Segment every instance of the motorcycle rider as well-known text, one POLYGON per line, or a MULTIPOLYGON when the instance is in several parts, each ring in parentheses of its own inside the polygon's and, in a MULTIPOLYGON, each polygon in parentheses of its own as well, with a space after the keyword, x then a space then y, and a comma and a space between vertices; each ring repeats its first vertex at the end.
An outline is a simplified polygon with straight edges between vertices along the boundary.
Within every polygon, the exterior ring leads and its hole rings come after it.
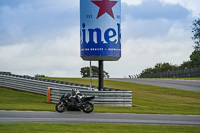
POLYGON ((71 94, 69 93, 64 94, 60 99, 58 103, 57 103, 55 108, 57 112, 61 113, 65 111, 67 109, 69 111, 79 111, 83 110, 86 113, 91 113, 94 109, 94 105, 91 101, 96 97, 94 96, 88 96, 86 97, 80 93, 77 89, 73 89, 72 91, 71 89, 71 94))
POLYGON ((78 104, 79 102, 81 106, 82 103, 81 98, 84 96, 76 89, 72 89, 72 97, 74 97, 78 102, 78 104))

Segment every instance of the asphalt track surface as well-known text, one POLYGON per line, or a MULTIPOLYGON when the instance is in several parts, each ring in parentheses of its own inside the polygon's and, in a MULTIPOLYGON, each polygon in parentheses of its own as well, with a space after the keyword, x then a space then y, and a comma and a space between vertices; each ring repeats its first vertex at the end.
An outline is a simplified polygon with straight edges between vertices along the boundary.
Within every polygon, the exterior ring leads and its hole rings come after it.
POLYGON ((81 112, 69 112, 59 113, 55 112, 39 111, 0 111, 0 123, 28 123, 26 122, 33 123, 37 122, 42 123, 104 123, 133 124, 150 124, 171 125, 191 125, 200 126, 200 116, 198 115, 170 115, 150 114, 140 114, 110 113, 92 113, 88 114, 81 112))
POLYGON ((190 80, 184 80, 168 79, 142 79, 138 78, 140 79, 126 78, 127 79, 119 78, 111 78, 106 80, 111 80, 118 81, 127 82, 143 84, 151 85, 156 86, 171 88, 180 89, 190 91, 200 92, 200 81, 190 80))

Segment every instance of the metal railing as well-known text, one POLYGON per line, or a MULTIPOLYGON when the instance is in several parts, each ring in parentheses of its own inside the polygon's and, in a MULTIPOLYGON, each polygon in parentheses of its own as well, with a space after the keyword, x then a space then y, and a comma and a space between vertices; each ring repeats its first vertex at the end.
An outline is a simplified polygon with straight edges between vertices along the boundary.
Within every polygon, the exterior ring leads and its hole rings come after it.
POLYGON ((54 103, 58 101, 59 99, 63 94, 71 92, 71 90, 75 88, 85 95, 93 95, 97 97, 92 101, 96 104, 106 106, 104 105, 115 106, 132 106, 132 91, 126 91, 117 89, 107 88, 102 89, 104 90, 98 91, 97 87, 94 86, 91 88, 87 85, 76 84, 67 82, 52 80, 36 78, 28 76, 24 76, 16 75, 10 73, 0 72, 0 87, 2 87, 14 89, 33 93, 44 95, 50 96, 50 102, 54 103), (48 91, 47 91, 50 86, 51 91, 50 95, 47 94, 48 91))
POLYGON ((188 68, 176 70, 171 71, 169 70, 164 72, 158 73, 154 73, 143 75, 142 75, 138 78, 185 78, 196 77, 200 77, 200 67, 195 67, 197 68, 188 68))
MULTIPOLYGON (((91 101, 96 105, 103 106, 132 106, 132 91, 98 91, 80 90, 80 94, 81 93, 86 96, 88 95, 92 96, 96 96, 94 97, 96 98, 91 101)), ((49 87, 48 96, 49 102, 53 103, 57 103, 61 96, 65 94, 66 93, 71 93, 71 89, 53 88, 49 87)))

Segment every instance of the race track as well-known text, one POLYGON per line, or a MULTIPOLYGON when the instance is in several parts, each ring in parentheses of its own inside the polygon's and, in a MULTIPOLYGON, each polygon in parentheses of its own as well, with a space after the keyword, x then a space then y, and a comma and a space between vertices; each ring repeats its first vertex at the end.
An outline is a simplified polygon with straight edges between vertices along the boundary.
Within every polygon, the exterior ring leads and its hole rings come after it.
POLYGON ((110 123, 131 124, 151 124, 172 125, 194 125, 199 126, 200 124, 200 116, 196 115, 170 115, 150 114, 136 114, 108 113, 92 113, 88 114, 81 112, 71 112, 59 113, 55 112, 39 111, 0 111, 0 123, 12 123, 29 122, 33 122, 62 123, 110 123))
POLYGON ((139 79, 127 78, 109 78, 111 79, 107 79, 105 80, 110 80, 126 82, 136 83, 143 84, 151 85, 156 86, 171 88, 180 89, 190 91, 200 92, 200 81, 189 80, 185 80, 169 79, 143 79, 137 78, 139 79))

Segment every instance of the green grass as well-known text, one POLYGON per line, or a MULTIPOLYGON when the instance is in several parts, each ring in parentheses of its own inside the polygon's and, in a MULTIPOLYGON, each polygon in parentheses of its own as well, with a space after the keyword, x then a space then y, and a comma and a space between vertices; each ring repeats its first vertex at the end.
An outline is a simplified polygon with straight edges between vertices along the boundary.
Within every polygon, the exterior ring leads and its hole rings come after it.
POLYGON ((176 133, 199 133, 200 129, 200 127, 198 126, 177 126, 157 125, 145 125, 117 124, 60 124, 34 123, 14 123, 12 124, 0 124, 0 132, 5 133, 42 133, 60 133, 64 132, 71 133, 81 133, 85 132, 90 133, 129 133, 176 133))
MULTIPOLYGON (((130 83, 115 81, 105 80, 104 83, 105 87, 112 88, 127 90, 131 90, 133 93, 132 92, 133 100, 133 107, 95 107, 95 111, 100 112, 111 112, 130 113, 145 113, 166 114, 189 114, 200 115, 200 93, 181 90, 162 87, 158 87, 149 85, 143 85, 134 83, 130 83)), ((89 79, 66 78, 47 78, 49 79, 53 79, 57 80, 83 84, 89 84, 89 79)), ((97 79, 93 79, 93 85, 96 86, 98 85, 98 81, 97 79)))
POLYGON ((45 96, 40 95, 36 94, 29 93, 12 90, 3 88, 0 88, 0 110, 24 110, 41 111, 45 111, 54 110, 54 105, 52 104, 47 104, 47 97, 45 96))
MULTIPOLYGON (((161 87, 157 87, 148 85, 144 85, 132 83, 128 83, 115 81, 104 80, 105 87, 121 89, 126 90, 131 90, 133 98, 132 99, 133 107, 101 107, 95 106, 94 112, 102 112, 125 113, 137 113, 158 114, 175 114, 196 115, 200 115, 200 93, 193 92, 167 88, 161 87)), ((0 110, 44 110, 55 111, 54 106, 56 105, 48 104, 46 102, 48 97, 39 95, 21 92, 11 90, 2 88, 0 88, 0 110)), ((89 79, 61 78, 49 78, 53 79, 75 83, 85 84, 89 84, 89 79)), ((93 85, 97 85, 97 80, 93 80, 93 85)))

